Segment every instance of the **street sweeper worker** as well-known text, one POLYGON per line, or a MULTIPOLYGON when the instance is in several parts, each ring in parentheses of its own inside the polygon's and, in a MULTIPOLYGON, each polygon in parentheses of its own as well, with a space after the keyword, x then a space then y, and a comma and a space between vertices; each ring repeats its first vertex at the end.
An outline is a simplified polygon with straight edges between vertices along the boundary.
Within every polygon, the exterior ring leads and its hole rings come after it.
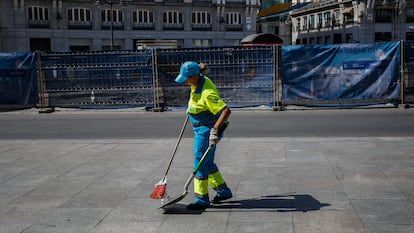
POLYGON ((226 103, 222 99, 213 81, 202 73, 206 69, 205 64, 192 61, 187 61, 181 65, 179 74, 174 81, 180 83, 184 83, 191 86, 191 90, 188 105, 187 111, 194 133, 194 167, 196 167, 202 156, 209 146, 209 145, 214 144, 210 153, 206 158, 200 168, 197 172, 194 179, 194 202, 188 205, 186 209, 204 209, 210 206, 208 188, 208 184, 217 192, 212 202, 217 203, 221 201, 226 200, 232 197, 232 193, 219 171, 217 166, 214 161, 216 145, 222 136, 219 133, 220 129, 228 118, 231 112, 226 103))

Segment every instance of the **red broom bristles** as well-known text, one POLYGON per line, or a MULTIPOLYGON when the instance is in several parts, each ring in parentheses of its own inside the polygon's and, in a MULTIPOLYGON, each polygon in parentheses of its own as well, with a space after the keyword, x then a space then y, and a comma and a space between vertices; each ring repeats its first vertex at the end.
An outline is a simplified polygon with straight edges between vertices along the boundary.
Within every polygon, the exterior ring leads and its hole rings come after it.
POLYGON ((162 199, 164 196, 166 192, 166 184, 156 184, 154 189, 150 196, 153 199, 162 199))

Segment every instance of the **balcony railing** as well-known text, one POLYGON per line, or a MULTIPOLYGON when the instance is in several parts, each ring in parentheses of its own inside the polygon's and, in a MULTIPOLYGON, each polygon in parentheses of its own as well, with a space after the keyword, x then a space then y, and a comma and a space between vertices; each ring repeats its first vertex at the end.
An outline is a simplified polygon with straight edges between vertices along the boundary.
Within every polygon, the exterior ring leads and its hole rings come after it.
POLYGON ((184 24, 180 23, 182 24, 165 23, 163 25, 163 29, 170 30, 183 30, 184 28, 184 24))
MULTIPOLYGON (((124 23, 122 22, 112 22, 112 25, 113 29, 120 30, 124 30, 124 23)), ((101 23, 101 29, 110 29, 111 27, 111 22, 108 22, 106 21, 101 23)))
POLYGON ((155 23, 139 23, 135 22, 134 24, 133 22, 133 29, 138 30, 151 30, 155 28, 155 23))
POLYGON ((233 24, 227 24, 226 27, 226 31, 241 31, 243 30, 243 26, 241 24, 237 24, 231 25, 233 24))
POLYGON ((212 30, 212 26, 211 24, 207 24, 193 23, 192 25, 192 29, 195 30, 206 30, 204 31, 212 30))
POLYGON ((73 29, 92 29, 92 22, 90 21, 68 21, 68 28, 73 29))
POLYGON ((28 26, 31 28, 49 28, 50 26, 50 20, 28 20, 28 26))

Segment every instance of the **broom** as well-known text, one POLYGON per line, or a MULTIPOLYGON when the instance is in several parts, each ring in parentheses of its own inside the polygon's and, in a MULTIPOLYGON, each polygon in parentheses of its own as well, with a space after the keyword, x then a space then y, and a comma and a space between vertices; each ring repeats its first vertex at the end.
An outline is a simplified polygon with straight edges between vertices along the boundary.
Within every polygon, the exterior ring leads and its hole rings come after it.
POLYGON ((156 183, 153 191, 150 196, 153 199, 161 199, 165 196, 166 192, 167 180, 167 174, 169 170, 175 155, 184 132, 189 118, 187 114, 183 125, 178 138, 171 157, 169 163, 162 179, 157 183, 156 183))

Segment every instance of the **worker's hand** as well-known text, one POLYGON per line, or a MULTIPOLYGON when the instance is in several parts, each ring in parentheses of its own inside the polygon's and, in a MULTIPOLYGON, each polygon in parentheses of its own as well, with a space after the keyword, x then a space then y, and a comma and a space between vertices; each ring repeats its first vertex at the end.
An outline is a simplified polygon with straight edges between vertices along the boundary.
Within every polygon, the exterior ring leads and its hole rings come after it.
POLYGON ((209 139, 210 145, 212 144, 216 144, 218 143, 220 139, 218 129, 214 128, 211 128, 210 133, 209 139))

